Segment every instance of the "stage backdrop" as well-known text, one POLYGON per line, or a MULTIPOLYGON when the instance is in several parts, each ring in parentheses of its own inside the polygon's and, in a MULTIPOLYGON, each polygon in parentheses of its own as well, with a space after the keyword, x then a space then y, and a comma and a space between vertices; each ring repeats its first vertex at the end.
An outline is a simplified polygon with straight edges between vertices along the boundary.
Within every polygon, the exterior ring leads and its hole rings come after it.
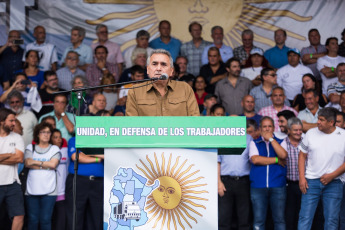
POLYGON ((87 31, 86 43, 90 44, 96 40, 95 28, 98 23, 108 24, 111 40, 120 44, 123 51, 135 43, 135 35, 138 30, 145 29, 149 31, 152 39, 158 36, 158 21, 165 19, 170 21, 172 25, 172 35, 185 42, 191 39, 188 29, 188 24, 193 21, 198 21, 204 26, 203 35, 205 39, 210 40, 210 30, 212 26, 219 25, 224 28, 225 38, 225 44, 235 47, 240 44, 241 31, 250 27, 255 33, 255 44, 265 49, 274 45, 273 38, 273 32, 279 28, 285 29, 288 35, 287 46, 301 48, 308 45, 307 35, 309 28, 319 28, 323 44, 327 37, 334 36, 340 38, 340 33, 345 27, 343 14, 345 10, 345 1, 339 0, 305 0, 301 1, 267 0, 127 0, 9 0, 0 2, 0 44, 5 44, 7 33, 11 28, 23 31, 25 43, 33 41, 32 30, 37 25, 43 25, 47 30, 47 41, 56 44, 60 55, 69 43, 69 36, 71 27, 76 25, 84 27, 87 31))

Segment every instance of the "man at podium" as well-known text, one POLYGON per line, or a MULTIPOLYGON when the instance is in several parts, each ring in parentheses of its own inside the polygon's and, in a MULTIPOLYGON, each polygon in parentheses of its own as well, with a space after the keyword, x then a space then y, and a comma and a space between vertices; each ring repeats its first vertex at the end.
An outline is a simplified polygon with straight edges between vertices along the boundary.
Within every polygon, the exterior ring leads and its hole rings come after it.
MULTIPOLYGON (((146 82, 138 84, 135 89, 130 89, 128 93, 126 108, 126 116, 199 116, 199 109, 193 90, 187 83, 168 79, 163 79, 150 83, 146 82)), ((173 75, 174 70, 173 65, 173 60, 169 52, 163 49, 153 50, 148 60, 147 73, 150 78, 158 78, 165 74, 169 77, 173 75)))

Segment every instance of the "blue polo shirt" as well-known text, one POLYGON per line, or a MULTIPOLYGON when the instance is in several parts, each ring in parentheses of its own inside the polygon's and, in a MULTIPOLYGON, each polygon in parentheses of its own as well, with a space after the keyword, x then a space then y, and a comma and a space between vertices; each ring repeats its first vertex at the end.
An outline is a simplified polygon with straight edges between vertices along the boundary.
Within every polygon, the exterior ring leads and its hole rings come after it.
POLYGON ((288 52, 290 48, 284 45, 282 49, 281 49, 277 46, 274 47, 265 51, 264 56, 268 61, 272 67, 277 68, 277 69, 282 67, 283 66, 288 64, 288 59, 287 52, 288 52))
POLYGON ((151 48, 156 49, 164 49, 170 52, 174 62, 179 54, 180 48, 182 44, 179 40, 172 37, 171 38, 169 43, 167 44, 162 41, 160 37, 158 37, 150 42, 149 45, 151 48))

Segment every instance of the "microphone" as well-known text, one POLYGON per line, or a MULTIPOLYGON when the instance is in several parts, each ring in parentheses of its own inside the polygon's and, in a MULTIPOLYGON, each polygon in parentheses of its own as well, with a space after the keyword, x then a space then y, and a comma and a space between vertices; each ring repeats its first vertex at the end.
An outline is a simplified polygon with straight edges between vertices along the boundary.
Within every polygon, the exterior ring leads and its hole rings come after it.
POLYGON ((164 73, 162 74, 160 75, 162 76, 155 78, 151 78, 151 80, 167 80, 169 78, 168 74, 164 73))

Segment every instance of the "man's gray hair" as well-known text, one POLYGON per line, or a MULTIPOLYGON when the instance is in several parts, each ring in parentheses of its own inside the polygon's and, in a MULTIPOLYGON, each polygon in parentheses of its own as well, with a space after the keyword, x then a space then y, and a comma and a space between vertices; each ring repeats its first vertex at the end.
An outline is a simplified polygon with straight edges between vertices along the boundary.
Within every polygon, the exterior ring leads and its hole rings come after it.
POLYGON ((85 29, 79 26, 75 26, 70 30, 73 31, 75 30, 79 32, 78 33, 79 36, 84 38, 86 33, 85 29))
POLYGON ((242 36, 245 35, 251 35, 253 38, 254 34, 253 31, 249 29, 247 29, 242 32, 242 36))
POLYGON ((335 125, 337 113, 338 112, 337 109, 336 109, 332 107, 328 107, 321 109, 318 113, 319 118, 320 116, 324 117, 327 121, 334 121, 334 125, 333 123, 334 127, 335 125))
POLYGON ((7 96, 7 100, 9 101, 13 98, 18 98, 21 102, 25 102, 23 101, 25 100, 23 96, 20 92, 16 90, 12 90, 7 96))
POLYGON ((82 87, 87 87, 88 85, 88 81, 85 76, 81 75, 78 75, 74 76, 74 77, 71 81, 71 83, 72 87, 76 79, 81 79, 82 83, 83 81, 84 86, 82 87))
POLYGON ((261 129, 263 121, 268 120, 270 120, 274 128, 274 121, 271 117, 267 116, 263 116, 260 120, 260 124, 259 125, 261 129))
POLYGON ((296 117, 290 117, 292 118, 288 119, 287 123, 288 129, 291 129, 292 125, 301 125, 303 129, 303 125, 300 119, 296 117))
POLYGON ((224 32, 223 28, 221 26, 217 25, 218 26, 213 26, 211 29, 211 34, 213 34, 215 30, 219 29, 223 32, 224 32))
POLYGON ((173 68, 174 68, 173 61, 173 59, 169 51, 168 51, 164 49, 156 49, 154 50, 153 50, 147 60, 147 65, 148 67, 150 63, 150 59, 153 54, 163 54, 168 56, 170 63, 170 67, 173 68))
POLYGON ((98 33, 101 28, 107 28, 107 26, 103 24, 98 24, 96 27, 96 33, 98 33))

